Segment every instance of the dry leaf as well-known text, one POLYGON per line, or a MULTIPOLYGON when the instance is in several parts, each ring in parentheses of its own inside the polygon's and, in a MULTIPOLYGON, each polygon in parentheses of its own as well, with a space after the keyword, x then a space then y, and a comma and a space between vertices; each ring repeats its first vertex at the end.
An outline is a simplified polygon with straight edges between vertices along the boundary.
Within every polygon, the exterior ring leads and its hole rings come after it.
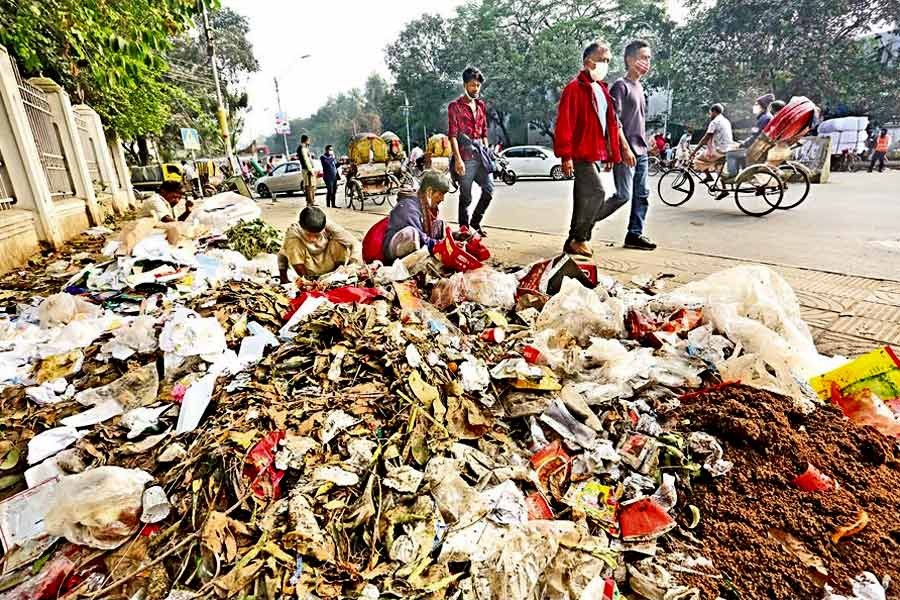
POLYGON ((856 519, 852 523, 839 527, 831 537, 831 541, 836 544, 843 538, 853 535, 859 532, 867 526, 869 522, 869 517, 866 511, 860 510, 857 515, 856 519))
POLYGON ((800 560, 806 566, 814 570, 821 575, 827 577, 828 571, 821 557, 817 556, 807 549, 804 543, 789 533, 776 528, 771 528, 767 531, 769 536, 779 542, 786 551, 800 560))

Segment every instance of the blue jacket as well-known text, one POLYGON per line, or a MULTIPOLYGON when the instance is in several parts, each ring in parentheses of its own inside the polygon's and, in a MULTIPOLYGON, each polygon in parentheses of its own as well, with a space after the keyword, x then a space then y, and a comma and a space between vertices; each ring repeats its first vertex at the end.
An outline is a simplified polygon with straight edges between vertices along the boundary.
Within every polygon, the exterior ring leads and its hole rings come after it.
POLYGON ((322 166, 323 178, 327 181, 337 180, 338 176, 337 156, 323 154, 319 158, 322 166))
POLYGON ((400 191, 398 195, 396 204, 389 214, 389 224, 383 242, 383 252, 387 265, 397 258, 390 254, 390 242, 397 233, 407 227, 411 226, 418 230, 422 244, 432 249, 438 240, 430 236, 432 235, 424 230, 424 222, 421 203, 414 193, 407 191, 400 191))

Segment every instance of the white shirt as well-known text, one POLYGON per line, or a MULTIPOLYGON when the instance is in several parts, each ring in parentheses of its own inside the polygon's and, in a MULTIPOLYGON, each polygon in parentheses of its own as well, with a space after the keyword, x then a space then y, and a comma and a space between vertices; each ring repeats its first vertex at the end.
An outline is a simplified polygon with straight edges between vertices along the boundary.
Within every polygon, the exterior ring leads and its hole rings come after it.
POLYGON ((424 152, 422 148, 418 147, 414 147, 410 152, 409 157, 409 163, 415 163, 419 158, 423 156, 424 152))
POLYGON ((597 103, 596 105, 597 115, 604 133, 607 131, 607 113, 608 105, 606 97, 600 84, 596 81, 592 83, 592 88, 597 103))
POLYGON ((197 171, 191 163, 187 163, 184 167, 184 176, 188 181, 192 181, 198 178, 197 171))
POLYGON ((159 194, 154 193, 142 203, 137 215, 138 218, 153 218, 159 221, 164 217, 168 216, 175 219, 173 207, 159 194))
POLYGON ((712 143, 712 147, 718 152, 723 154, 732 149, 734 142, 731 123, 721 113, 711 121, 706 132, 713 134, 712 143))

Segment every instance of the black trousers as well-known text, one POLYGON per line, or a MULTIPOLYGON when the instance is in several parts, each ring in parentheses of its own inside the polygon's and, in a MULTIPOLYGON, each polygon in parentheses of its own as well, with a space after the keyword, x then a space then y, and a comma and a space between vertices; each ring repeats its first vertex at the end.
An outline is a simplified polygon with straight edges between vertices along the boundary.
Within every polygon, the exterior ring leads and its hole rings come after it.
POLYGON ((337 179, 329 179, 325 178, 326 192, 326 207, 337 207, 336 202, 337 179))
POLYGON ((886 152, 873 152, 870 164, 868 171, 872 172, 874 168, 877 160, 879 164, 879 171, 882 172, 885 166, 885 160, 886 152))

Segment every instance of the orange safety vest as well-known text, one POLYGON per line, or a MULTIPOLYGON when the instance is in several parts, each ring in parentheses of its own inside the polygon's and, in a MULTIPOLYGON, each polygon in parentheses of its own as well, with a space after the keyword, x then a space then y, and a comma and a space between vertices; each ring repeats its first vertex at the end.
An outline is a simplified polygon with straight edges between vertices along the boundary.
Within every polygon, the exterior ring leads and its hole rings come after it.
POLYGON ((877 138, 875 150, 877 152, 887 152, 890 142, 890 135, 885 135, 877 138))

